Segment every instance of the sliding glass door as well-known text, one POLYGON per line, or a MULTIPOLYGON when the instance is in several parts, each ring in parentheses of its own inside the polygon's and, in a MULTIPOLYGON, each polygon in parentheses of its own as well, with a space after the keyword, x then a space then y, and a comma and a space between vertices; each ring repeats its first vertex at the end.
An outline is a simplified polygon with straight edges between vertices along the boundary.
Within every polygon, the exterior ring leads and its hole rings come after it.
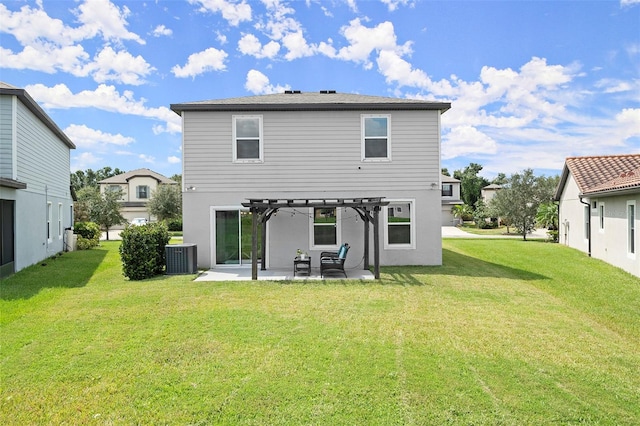
MULTIPOLYGON (((251 265, 251 258, 252 222, 252 215, 248 210, 238 209, 224 209, 215 211, 215 245, 216 265, 251 265)), ((259 257, 261 253, 260 245, 261 239, 261 228, 259 225, 258 230, 258 239, 259 243, 258 252, 259 257)))

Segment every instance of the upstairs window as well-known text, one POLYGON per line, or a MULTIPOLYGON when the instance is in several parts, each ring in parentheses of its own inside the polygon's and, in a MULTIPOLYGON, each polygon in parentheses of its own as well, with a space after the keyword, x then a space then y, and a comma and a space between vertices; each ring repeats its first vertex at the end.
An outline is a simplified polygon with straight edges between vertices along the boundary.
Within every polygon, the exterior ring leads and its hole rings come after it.
POLYGON ((453 185, 451 184, 443 184, 442 187, 442 196, 449 196, 449 197, 453 196, 453 185))
POLYGON ((149 191, 148 186, 144 185, 140 185, 142 186, 137 186, 136 191, 138 200, 139 199, 145 199, 149 198, 149 191))
POLYGON ((262 116, 233 116, 233 162, 263 162, 262 116))
POLYGON ((362 161, 387 161, 391 160, 390 127, 390 115, 362 115, 362 161))

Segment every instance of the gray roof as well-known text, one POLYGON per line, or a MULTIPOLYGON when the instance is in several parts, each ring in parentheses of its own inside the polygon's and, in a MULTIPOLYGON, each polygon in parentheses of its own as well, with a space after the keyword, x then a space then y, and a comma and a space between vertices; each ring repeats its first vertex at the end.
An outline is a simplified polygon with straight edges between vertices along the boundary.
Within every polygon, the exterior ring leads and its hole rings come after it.
POLYGON ((141 168, 124 173, 102 180, 97 183, 102 184, 127 184, 129 180, 135 177, 150 177, 156 180, 162 184, 176 184, 178 183, 158 173, 146 168, 141 168))
POLYGON ((441 179, 443 183, 457 183, 461 182, 461 181, 453 177, 441 174, 441 179))
POLYGON ((314 111, 329 110, 437 110, 444 112, 452 107, 450 102, 436 102, 408 99, 341 93, 333 91, 310 92, 286 91, 284 93, 189 102, 170 105, 171 109, 178 114, 184 111, 283 111, 306 110, 314 111))
POLYGON ((4 95, 17 96, 20 101, 35 115, 39 118, 42 123, 44 124, 71 149, 76 149, 75 145, 48 115, 44 111, 30 95, 24 90, 0 81, 0 95, 4 95))

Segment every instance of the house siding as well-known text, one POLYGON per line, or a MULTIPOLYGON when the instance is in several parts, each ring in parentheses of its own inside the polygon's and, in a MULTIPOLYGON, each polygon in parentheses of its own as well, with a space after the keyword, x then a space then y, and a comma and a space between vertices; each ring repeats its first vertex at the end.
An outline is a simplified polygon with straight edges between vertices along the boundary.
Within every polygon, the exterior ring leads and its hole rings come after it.
POLYGON ((626 208, 627 210, 627 201, 635 201, 636 209, 640 204, 640 194, 635 194, 624 196, 591 198, 597 202, 599 207, 602 202, 605 206, 604 229, 599 228, 598 210, 592 210, 592 257, 603 260, 620 268, 632 274, 640 277, 640 253, 638 253, 638 231, 640 224, 636 213, 635 227, 636 231, 635 240, 636 253, 632 256, 628 254, 627 236, 628 226, 626 208))
MULTIPOLYGON (((575 248, 588 254, 589 247, 588 240, 585 231, 585 209, 587 205, 580 203, 579 188, 574 178, 570 173, 560 198, 559 221, 559 243, 575 248)), ((585 202, 589 203, 589 199, 585 199, 585 202)), ((592 222, 592 234, 594 224, 592 222)), ((593 216, 590 221, 593 222, 593 216)), ((591 208, 589 210, 591 215, 591 208)))
MULTIPOLYGON (((198 266, 206 268, 213 267, 213 212, 220 207, 240 207, 241 203, 252 198, 306 199, 372 197, 413 200, 416 213, 415 223, 416 247, 410 250, 384 249, 384 231, 380 214, 380 260, 383 265, 438 265, 442 263, 441 239, 440 132, 440 111, 376 111, 376 115, 389 115, 391 119, 391 162, 361 162, 361 115, 371 113, 367 111, 315 111, 247 113, 185 111, 183 115, 183 188, 194 188, 183 193, 184 240, 198 244, 198 266), (232 132, 233 115, 262 115, 263 122, 264 163, 233 163, 232 132)), ((282 208, 268 223, 267 267, 290 267, 297 248, 304 248, 312 256, 312 267, 318 267, 319 251, 310 251, 308 213, 282 208)), ((362 267, 363 222, 352 209, 345 209, 341 223, 342 241, 352 245, 345 267, 362 267)))
POLYGON ((59 238, 58 222, 61 218, 63 228, 71 228, 71 211, 72 201, 70 191, 70 148, 62 141, 23 104, 12 100, 13 96, 2 96, 3 110, 9 102, 17 107, 10 115, 15 118, 15 128, 12 120, 7 121, 3 111, 1 125, 1 134, 10 133, 9 129, 15 129, 16 145, 15 159, 17 170, 15 178, 27 184, 27 188, 19 190, 1 187, 0 199, 15 200, 15 271, 36 263, 54 254, 64 250, 64 231, 59 238), (51 238, 47 238, 48 203, 51 203, 51 238), (58 204, 62 204, 62 218, 59 217, 58 204))
POLYGON ((14 152, 15 151, 14 142, 13 119, 15 108, 14 100, 16 99, 14 96, 0 95, 0 129, 3 129, 0 133, 0 177, 15 179, 14 162, 15 157, 14 152))
POLYGON ((360 112, 304 112, 279 113, 271 112, 263 113, 264 163, 232 163, 232 116, 242 114, 206 112, 184 112, 184 139, 190 142, 183 147, 185 187, 194 186, 203 191, 229 192, 244 191, 285 191, 305 194, 309 192, 343 190, 346 184, 351 188, 390 190, 423 189, 433 182, 439 184, 439 111, 379 112, 391 115, 392 162, 361 162, 361 141, 360 112))

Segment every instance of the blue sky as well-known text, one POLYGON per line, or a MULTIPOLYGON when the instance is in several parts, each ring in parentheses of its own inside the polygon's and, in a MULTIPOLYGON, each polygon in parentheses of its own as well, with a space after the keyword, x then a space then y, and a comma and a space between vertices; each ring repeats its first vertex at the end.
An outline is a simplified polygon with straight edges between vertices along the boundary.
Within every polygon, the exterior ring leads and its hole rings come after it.
POLYGON ((307 91, 334 90, 341 92, 452 102, 452 108, 442 116, 442 166, 454 171, 474 162, 485 166, 481 174, 490 178, 501 172, 508 175, 532 167, 538 175, 558 174, 566 156, 640 153, 640 0, 604 1, 446 1, 382 0, 231 1, 225 0, 119 1, 101 0, 35 1, 8 0, 0 3, 0 80, 27 90, 78 147, 71 155, 72 170, 108 167, 129 170, 146 167, 168 176, 181 172, 181 119, 168 108, 173 103, 272 93, 287 89, 307 91))

